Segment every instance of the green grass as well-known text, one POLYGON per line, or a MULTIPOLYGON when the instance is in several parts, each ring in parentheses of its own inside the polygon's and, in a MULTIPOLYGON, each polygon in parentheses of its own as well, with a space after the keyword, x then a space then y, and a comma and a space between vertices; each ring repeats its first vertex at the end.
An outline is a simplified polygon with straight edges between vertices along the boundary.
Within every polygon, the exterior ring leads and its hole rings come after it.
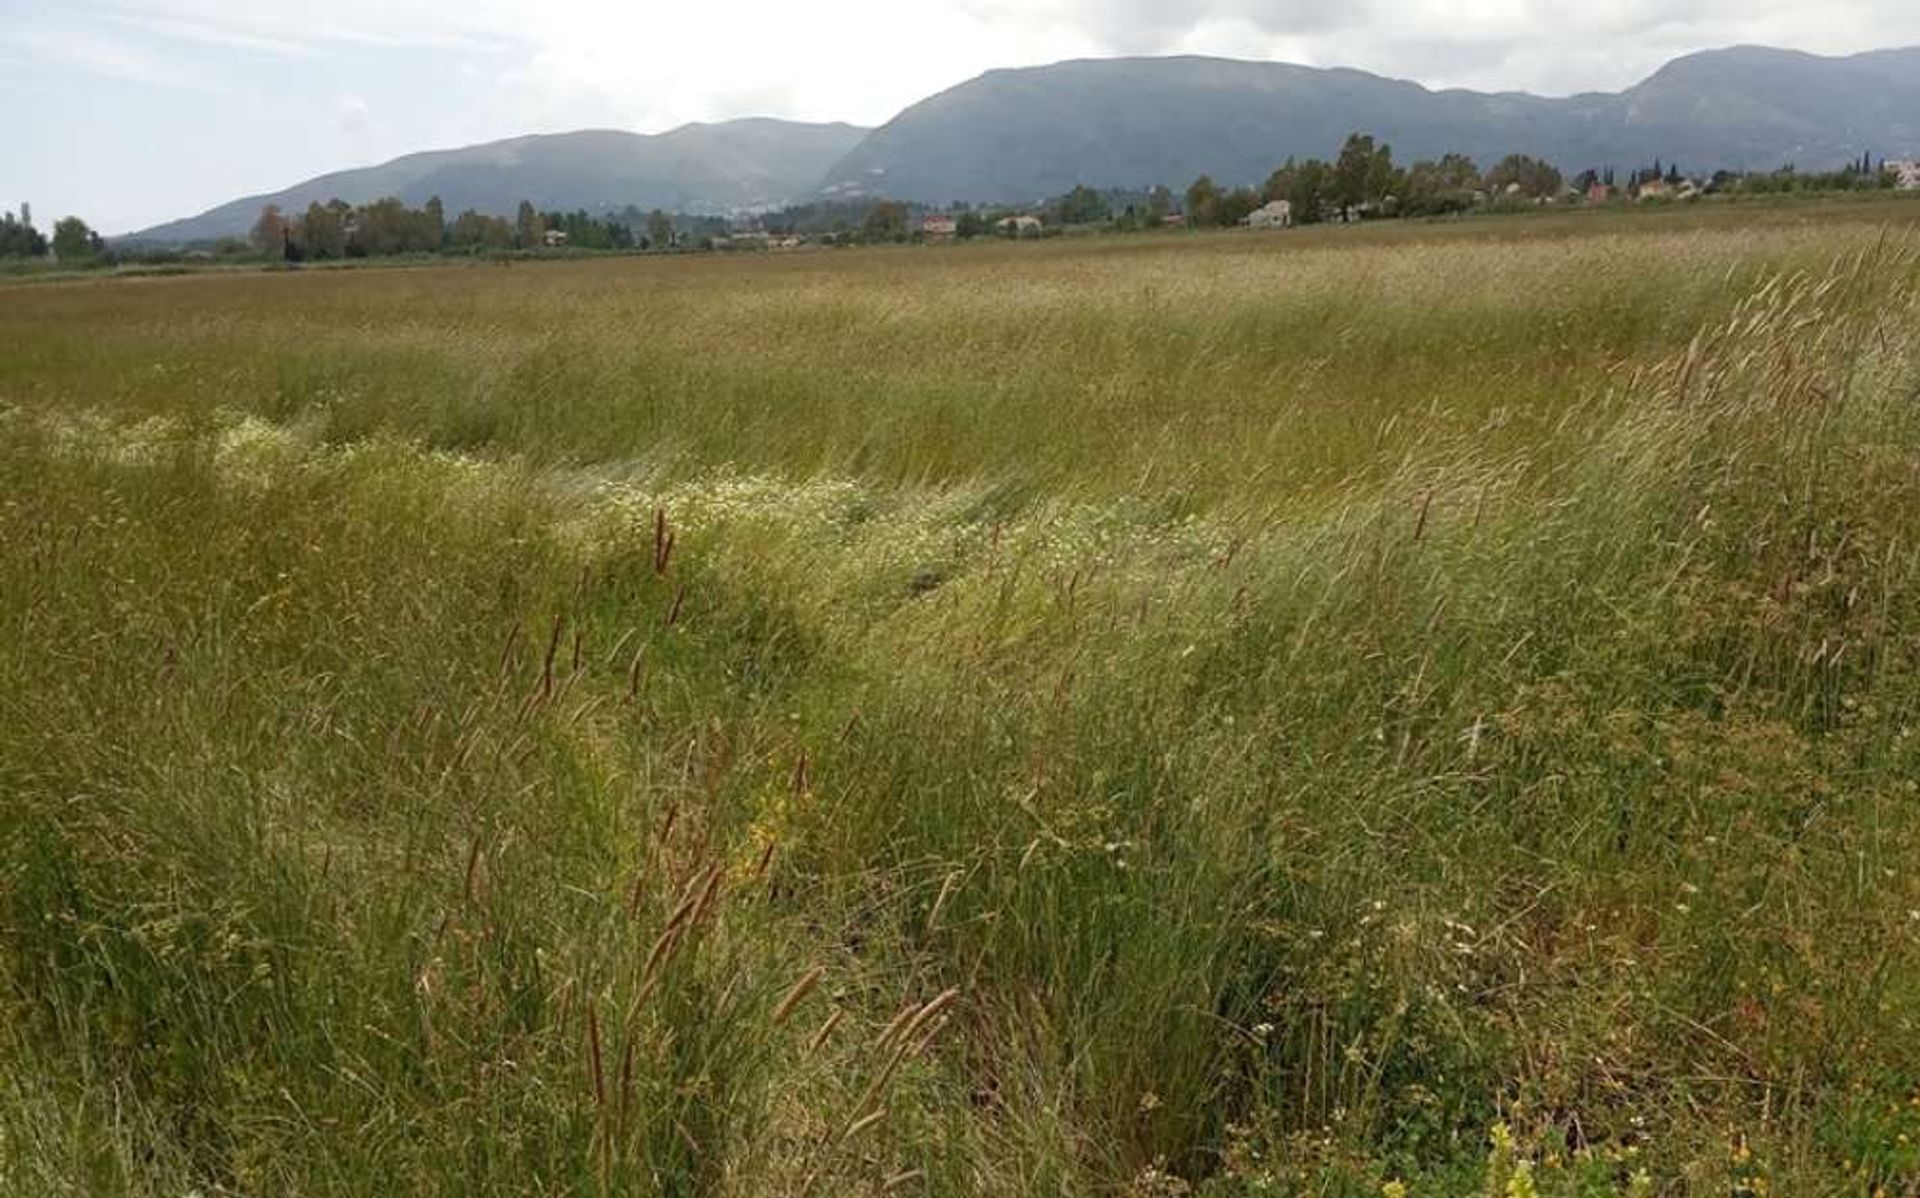
POLYGON ((49 1194, 1324 1195, 1525 1193, 1559 1195, 1920 1193, 1920 247, 1886 209, 1844 205, 1367 229, 859 252, 41 283, 0 292, 0 1191, 49 1194))

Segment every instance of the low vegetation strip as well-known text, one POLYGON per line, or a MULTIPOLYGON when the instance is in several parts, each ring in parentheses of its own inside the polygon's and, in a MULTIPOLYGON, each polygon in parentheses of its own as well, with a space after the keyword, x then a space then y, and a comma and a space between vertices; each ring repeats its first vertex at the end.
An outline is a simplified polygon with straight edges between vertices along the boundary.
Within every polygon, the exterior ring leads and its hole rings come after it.
POLYGON ((1844 223, 1751 229, 1137 251, 1095 245, 911 263, 881 252, 810 265, 584 263, 512 272, 206 279, 23 289, 0 298, 0 940, 0 1189, 25 1193, 1597 1195, 1903 1192, 1920 1180, 1920 551, 1920 256, 1909 234, 1844 223))

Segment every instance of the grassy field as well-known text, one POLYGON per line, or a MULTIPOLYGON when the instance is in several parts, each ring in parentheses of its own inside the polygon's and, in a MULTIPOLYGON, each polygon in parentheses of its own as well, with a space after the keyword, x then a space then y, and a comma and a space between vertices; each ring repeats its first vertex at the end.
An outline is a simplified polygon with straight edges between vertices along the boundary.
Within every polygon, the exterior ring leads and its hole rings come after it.
POLYGON ((1920 1194, 1920 208, 1833 207, 801 254, 83 281, 0 287, 0 1192, 55 1195, 697 1195, 1554 1196, 1920 1194))

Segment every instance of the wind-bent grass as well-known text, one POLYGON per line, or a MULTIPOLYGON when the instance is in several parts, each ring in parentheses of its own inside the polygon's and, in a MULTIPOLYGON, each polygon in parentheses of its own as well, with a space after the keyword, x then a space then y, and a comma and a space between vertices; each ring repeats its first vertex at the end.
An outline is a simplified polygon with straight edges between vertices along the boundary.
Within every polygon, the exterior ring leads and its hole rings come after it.
POLYGON ((1264 1194, 1503 1193, 1517 1170, 1545 1193, 1898 1193, 1920 1179, 1920 555, 1920 261, 1909 235, 1839 220, 1696 230, 1646 223, 1501 235, 1194 242, 116 283, 0 292, 0 1190, 49 1193, 1264 1194))

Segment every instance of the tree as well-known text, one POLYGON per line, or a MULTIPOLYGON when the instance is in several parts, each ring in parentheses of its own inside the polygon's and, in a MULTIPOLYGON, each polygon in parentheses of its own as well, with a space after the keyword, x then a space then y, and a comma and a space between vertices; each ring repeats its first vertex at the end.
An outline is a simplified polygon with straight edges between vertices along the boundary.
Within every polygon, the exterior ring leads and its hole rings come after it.
POLYGON ((1148 194, 1147 215, 1151 224, 1156 227, 1164 223, 1166 217, 1171 213, 1172 203, 1172 195, 1169 189, 1164 186, 1157 185, 1148 194))
POLYGON ((53 252, 58 259, 68 262, 81 261, 97 256, 104 248, 104 242, 81 218, 68 216, 55 223, 52 241, 53 252))
POLYGON ((256 251, 264 255, 277 255, 282 253, 288 240, 289 226, 278 205, 270 203, 264 206, 249 235, 249 241, 256 251))
POLYGON ((311 204, 301 222, 297 235, 307 257, 318 260, 339 258, 345 255, 346 242, 345 205, 337 201, 324 206, 316 202, 311 204))
POLYGON ((894 201, 882 201, 875 204, 869 210, 862 224, 862 238, 868 241, 903 240, 907 235, 907 211, 904 204, 894 201))
POLYGON ((1056 202, 1053 213, 1056 222, 1063 225, 1104 223, 1112 218, 1111 208, 1106 199, 1097 191, 1084 185, 1077 185, 1056 202))
POLYGON ((30 206, 23 204, 18 219, 10 212, 0 214, 0 257, 39 257, 45 255, 48 247, 45 237, 32 226, 30 206))
POLYGON ((1440 215, 1468 210, 1473 205, 1482 174, 1471 158, 1450 152, 1438 161, 1425 160, 1415 163, 1405 174, 1401 196, 1402 210, 1409 215, 1440 215))
POLYGON ((517 244, 523 249, 537 248, 544 243, 545 225, 538 212, 530 201, 522 200, 519 204, 515 223, 517 244))
POLYGON ((1524 154, 1513 154, 1505 158, 1488 172, 1485 181, 1486 190, 1495 197, 1512 193, 1535 199, 1549 197, 1562 190, 1564 182, 1561 172, 1551 164, 1524 154))
POLYGON ((670 248, 674 241, 674 226, 672 220, 661 210, 656 208, 646 217, 646 239, 649 247, 656 249, 670 248))
POLYGON ((1236 226, 1260 205, 1259 194, 1251 188, 1241 187, 1236 188, 1222 196, 1217 207, 1216 216, 1218 223, 1224 226, 1236 226))
POLYGON ((397 198, 387 197, 357 209, 355 223, 357 230, 355 243, 360 251, 369 256, 383 256, 402 252, 407 248, 406 209, 397 198))
POLYGON ((1283 198, 1289 201, 1293 221, 1298 224, 1319 223, 1323 218, 1332 201, 1333 167, 1320 159, 1309 159, 1292 167, 1284 180, 1287 190, 1283 198))
POLYGON ((1295 157, 1290 156, 1285 163, 1271 172, 1260 190, 1260 196, 1263 202, 1271 202, 1281 200, 1289 200, 1299 175, 1300 166, 1295 157))
POLYGON ((1222 196, 1221 190, 1208 175, 1203 174, 1188 187, 1185 194, 1185 211, 1188 225, 1196 227, 1217 224, 1222 196))
POLYGON ((502 218, 484 215, 470 209, 462 212, 454 221, 448 236, 448 246, 471 252, 481 250, 503 250, 511 248, 514 238, 514 228, 502 218))
POLYGON ((1373 136, 1356 133, 1349 136, 1333 169, 1332 197, 1348 219, 1367 209, 1378 206, 1398 189, 1399 176, 1393 165, 1390 146, 1375 143, 1373 136))
POLYGON ((446 239, 446 223, 444 206, 439 196, 434 194, 427 202, 423 210, 423 219, 422 240, 428 243, 427 248, 436 251, 442 248, 446 239))

